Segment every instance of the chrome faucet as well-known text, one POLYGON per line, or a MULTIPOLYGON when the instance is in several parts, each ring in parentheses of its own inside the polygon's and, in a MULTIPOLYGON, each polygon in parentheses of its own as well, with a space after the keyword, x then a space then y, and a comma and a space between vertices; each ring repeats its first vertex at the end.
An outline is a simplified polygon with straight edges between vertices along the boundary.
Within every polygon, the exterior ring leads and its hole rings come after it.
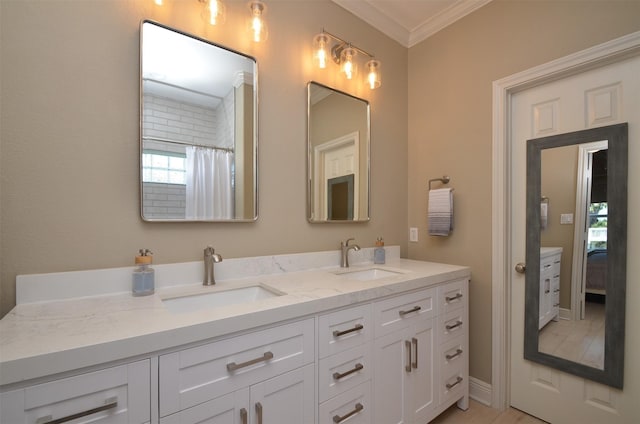
POLYGON ((341 262, 340 267, 349 267, 348 254, 349 250, 359 251, 361 249, 360 248, 357 244, 349 245, 350 240, 351 241, 355 239, 352 238, 348 238, 345 242, 341 242, 341 262))
POLYGON ((207 246, 204 250, 204 276, 203 285, 207 286, 215 284, 214 269, 214 264, 217 263, 222 262, 222 258, 221 255, 215 253, 213 246, 207 246))

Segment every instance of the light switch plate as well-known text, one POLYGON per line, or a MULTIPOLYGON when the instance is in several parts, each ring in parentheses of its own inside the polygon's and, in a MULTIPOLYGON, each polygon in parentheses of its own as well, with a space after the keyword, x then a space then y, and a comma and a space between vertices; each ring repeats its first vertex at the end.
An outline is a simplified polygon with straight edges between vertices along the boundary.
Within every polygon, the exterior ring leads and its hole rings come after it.
POLYGON ((418 228, 416 227, 410 227, 409 236, 409 241, 412 242, 418 242, 418 228))
POLYGON ((560 219, 560 224, 566 225, 567 224, 573 224, 573 214, 571 213, 567 213, 569 214, 561 214, 560 219))

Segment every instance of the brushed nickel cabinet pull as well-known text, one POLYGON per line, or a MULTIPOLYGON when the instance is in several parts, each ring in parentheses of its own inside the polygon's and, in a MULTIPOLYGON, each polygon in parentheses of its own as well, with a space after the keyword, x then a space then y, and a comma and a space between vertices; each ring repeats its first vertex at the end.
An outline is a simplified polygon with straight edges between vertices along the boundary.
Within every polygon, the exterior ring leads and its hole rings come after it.
POLYGON ((405 342, 405 348, 408 354, 408 361, 406 365, 405 366, 405 371, 410 372, 411 372, 412 369, 411 364, 411 342, 407 340, 405 342))
POLYGON ((60 424, 64 423, 83 417, 114 408, 118 406, 117 398, 110 398, 105 400, 105 404, 101 406, 77 413, 68 416, 53 420, 51 415, 45 416, 37 419, 36 424, 60 424))
POLYGON ((459 356, 463 353, 463 350, 461 349, 456 349, 456 352, 453 354, 449 354, 445 355, 445 356, 447 360, 451 360, 459 356))
POLYGON ((338 424, 356 414, 364 409, 364 406, 360 403, 356 403, 355 408, 344 416, 335 415, 333 418, 333 422, 337 424, 338 424))
POLYGON ((455 379, 457 380, 453 383, 448 383, 447 382, 446 387, 449 391, 451 389, 463 381, 463 378, 459 376, 455 379))
POLYGON ((454 324, 450 325, 446 325, 446 329, 448 330, 452 330, 461 326, 463 323, 463 322, 459 320, 454 324))
POLYGON ((263 422, 263 408, 260 402, 258 402, 255 404, 255 408, 257 416, 257 424, 262 424, 263 422))
POLYGON ((455 296, 451 297, 445 297, 446 302, 449 303, 452 301, 459 299, 463 297, 463 294, 461 293, 457 293, 455 296))
POLYGON ((343 378, 351 374, 363 369, 365 367, 360 363, 356 363, 353 369, 347 371, 343 373, 339 373, 337 372, 333 374, 333 376, 334 380, 338 380, 343 378))
POLYGON ((399 311, 399 315, 402 316, 403 316, 410 313, 417 312, 421 310, 421 308, 420 306, 416 306, 412 308, 412 309, 404 311, 399 311))
POLYGON ((247 411, 245 408, 241 408, 240 411, 241 424, 248 424, 248 416, 247 411))
POLYGON ((229 372, 232 372, 244 367, 245 367, 261 362, 267 361, 275 357, 271 351, 268 351, 263 354, 263 356, 252 360, 247 361, 243 363, 237 364, 234 362, 227 364, 227 368, 229 372))
POLYGON ((415 349, 415 359, 413 363, 412 361, 412 367, 415 369, 419 368, 418 367, 418 339, 416 338, 412 338, 412 343, 415 349))
POLYGON ((361 324, 357 324, 352 328, 346 330, 340 331, 336 330, 332 332, 334 337, 338 337, 357 331, 361 330, 365 327, 361 324))

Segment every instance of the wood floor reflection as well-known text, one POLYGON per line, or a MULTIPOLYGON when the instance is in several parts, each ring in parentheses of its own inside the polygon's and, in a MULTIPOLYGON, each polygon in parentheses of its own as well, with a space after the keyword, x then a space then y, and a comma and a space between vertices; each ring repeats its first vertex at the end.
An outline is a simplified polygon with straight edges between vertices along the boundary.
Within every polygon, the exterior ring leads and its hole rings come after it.
POLYGON ((600 303, 587 302, 585 311, 585 320, 572 321, 568 320, 550 321, 539 333, 539 351, 599 369, 604 369, 604 346, 605 324, 605 305, 600 303))
POLYGON ((502 412, 484 405, 470 399, 468 411, 463 411, 457 408, 455 404, 444 412, 434 420, 429 424, 522 424, 544 424, 545 422, 538 419, 516 409, 512 408, 502 412))

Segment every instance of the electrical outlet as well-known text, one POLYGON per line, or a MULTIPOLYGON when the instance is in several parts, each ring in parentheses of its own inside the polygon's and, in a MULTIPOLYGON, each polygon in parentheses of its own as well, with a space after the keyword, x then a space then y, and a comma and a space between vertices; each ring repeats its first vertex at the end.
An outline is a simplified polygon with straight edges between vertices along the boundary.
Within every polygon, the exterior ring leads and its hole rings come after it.
POLYGON ((410 227, 409 237, 409 241, 412 242, 418 242, 418 228, 416 227, 410 227))

